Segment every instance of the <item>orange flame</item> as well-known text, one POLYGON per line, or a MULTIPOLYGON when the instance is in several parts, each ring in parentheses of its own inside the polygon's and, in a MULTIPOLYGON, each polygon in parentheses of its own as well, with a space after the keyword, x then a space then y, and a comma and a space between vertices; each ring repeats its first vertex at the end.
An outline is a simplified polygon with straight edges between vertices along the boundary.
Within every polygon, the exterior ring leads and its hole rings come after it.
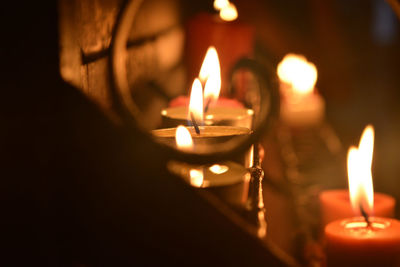
POLYGON ((176 144, 179 149, 185 150, 189 150, 193 148, 193 141, 190 133, 188 129, 185 127, 181 125, 177 127, 177 129, 175 135, 176 144))
POLYGON ((214 8, 220 12, 220 14, 219 14, 221 19, 227 21, 232 21, 237 19, 238 15, 238 13, 235 5, 227 0, 214 0, 214 8))
POLYGON ((202 124, 203 122, 203 92, 201 83, 199 79, 195 79, 192 86, 190 97, 188 115, 188 120, 191 120, 191 115, 192 113, 194 118, 198 124, 202 124))
POLYGON ((374 196, 373 191, 373 185, 371 168, 373 155, 374 137, 374 128, 369 124, 364 130, 358 148, 352 147, 349 149, 347 162, 348 174, 349 191, 351 203, 353 208, 356 212, 360 210, 360 206, 366 208, 367 212, 372 213, 373 209, 374 196))
POLYGON ((307 61, 305 57, 301 55, 291 54, 287 54, 283 59, 278 65, 277 69, 277 73, 281 81, 291 85, 292 89, 295 94, 303 95, 311 93, 314 89, 315 84, 317 80, 317 71, 316 66, 312 63, 307 61))
POLYGON ((202 170, 195 169, 191 169, 189 175, 190 173, 190 184, 195 187, 201 187, 203 185, 204 179, 204 175, 202 170))
POLYGON ((207 101, 211 100, 213 102, 217 101, 220 93, 221 87, 221 75, 220 64, 217 51, 216 51, 215 47, 211 46, 208 49, 202 65, 200 70, 199 77, 202 82, 205 83, 204 93, 204 97, 207 101))

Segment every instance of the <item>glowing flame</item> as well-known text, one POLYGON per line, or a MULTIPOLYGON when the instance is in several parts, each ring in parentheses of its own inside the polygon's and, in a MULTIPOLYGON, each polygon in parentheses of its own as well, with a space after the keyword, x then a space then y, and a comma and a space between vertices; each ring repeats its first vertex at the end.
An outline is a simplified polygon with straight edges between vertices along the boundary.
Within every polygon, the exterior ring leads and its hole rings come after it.
POLYGON ((204 179, 204 175, 202 170, 192 169, 190 171, 190 184, 193 186, 197 187, 201 187, 203 184, 204 179))
POLYGON ((216 51, 215 47, 211 46, 208 49, 202 64, 199 75, 200 80, 205 83, 204 94, 204 98, 207 101, 211 101, 213 102, 217 100, 219 96, 221 88, 221 75, 220 64, 217 51, 216 51))
POLYGON ((307 60, 304 56, 293 54, 287 54, 279 64, 278 63, 277 72, 280 80, 290 85, 291 85, 293 92, 302 95, 311 93, 313 91, 315 84, 317 80, 317 70, 315 65, 307 60))
POLYGON ((204 93, 204 97, 208 102, 209 100, 207 99, 209 99, 213 102, 217 101, 220 93, 221 87, 221 76, 219 73, 217 74, 214 73, 210 75, 205 85, 204 93))
POLYGON ((214 5, 213 3, 214 9, 219 11, 223 9, 224 8, 226 8, 229 4, 229 0, 214 0, 214 5))
POLYGON ((214 46, 210 46, 207 51, 202 64, 199 74, 199 78, 202 83, 206 82, 210 75, 214 73, 215 74, 219 74, 220 76, 220 64, 218 54, 214 46))
POLYGON ((209 169, 212 173, 217 174, 222 174, 228 171, 229 169, 229 167, 225 165, 213 164, 215 165, 210 166, 209 169))
POLYGON ((189 107, 188 114, 188 119, 191 120, 191 115, 192 113, 195 120, 196 120, 197 124, 202 124, 203 122, 203 92, 201 82, 197 79, 195 79, 192 86, 190 97, 189 107))
POLYGON ((189 150, 193 148, 193 141, 190 133, 188 129, 185 127, 181 125, 177 127, 177 129, 175 135, 176 144, 179 149, 185 150, 189 150))
POLYGON ((235 5, 227 0, 214 0, 214 8, 220 12, 220 14, 219 14, 221 19, 227 21, 232 21, 238 18, 238 13, 235 5))
POLYGON ((238 13, 236 7, 233 3, 228 3, 230 4, 226 7, 220 10, 220 17, 222 20, 229 21, 233 21, 237 19, 238 15, 238 13))
POLYGON ((358 148, 352 147, 349 149, 347 162, 348 174, 349 191, 351 203, 353 208, 356 212, 360 210, 361 205, 368 213, 372 213, 374 199, 371 167, 372 163, 374 140, 374 130, 372 126, 368 124, 363 133, 358 148))

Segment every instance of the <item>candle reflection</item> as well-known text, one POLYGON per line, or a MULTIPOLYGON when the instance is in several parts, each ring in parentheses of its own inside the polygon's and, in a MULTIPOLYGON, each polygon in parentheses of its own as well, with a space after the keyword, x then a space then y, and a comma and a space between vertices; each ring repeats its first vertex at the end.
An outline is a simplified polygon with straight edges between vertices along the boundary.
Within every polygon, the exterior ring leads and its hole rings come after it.
POLYGON ((212 173, 217 174, 222 174, 228 171, 229 169, 229 167, 225 165, 213 164, 215 165, 210 166, 209 169, 212 173))
POLYGON ((203 185, 204 179, 204 175, 202 170, 195 169, 191 169, 190 172, 190 184, 195 187, 202 187, 203 185))

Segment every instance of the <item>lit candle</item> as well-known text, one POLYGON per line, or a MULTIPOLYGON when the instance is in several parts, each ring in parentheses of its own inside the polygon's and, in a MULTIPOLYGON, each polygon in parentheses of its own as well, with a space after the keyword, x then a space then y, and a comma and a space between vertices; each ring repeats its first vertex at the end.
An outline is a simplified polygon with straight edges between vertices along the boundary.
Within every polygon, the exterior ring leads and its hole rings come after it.
MULTIPOLYGON (((226 107, 243 108, 243 104, 238 101, 239 100, 224 97, 220 97, 221 85, 221 69, 218 54, 216 48, 212 46, 208 48, 208 49, 199 72, 198 77, 201 82, 205 87, 204 96, 206 100, 206 105, 210 101, 211 106, 222 107, 226 107)), ((188 96, 180 96, 170 101, 169 106, 170 107, 188 106, 189 100, 188 96)))
POLYGON ((186 34, 187 44, 186 50, 187 54, 188 73, 190 78, 196 77, 198 69, 202 63, 202 56, 210 46, 214 46, 220 53, 220 59, 222 67, 222 92, 226 90, 227 80, 231 69, 238 60, 243 57, 250 57, 253 55, 254 37, 254 28, 237 20, 238 14, 235 5, 225 0, 215 0, 214 5, 215 9, 220 12, 218 17, 211 14, 203 13, 197 15, 188 21, 186 34))
MULTIPOLYGON (((193 141, 194 146, 196 153, 204 153, 209 152, 213 145, 223 144, 230 140, 234 138, 246 138, 252 132, 247 128, 243 127, 229 126, 199 126, 200 134, 197 134, 194 127, 190 127, 186 128, 190 132, 190 136, 193 141)), ((176 143, 175 136, 177 129, 184 128, 183 126, 179 126, 176 128, 168 128, 153 130, 152 134, 156 140, 169 146, 178 147, 176 143)), ((254 150, 250 149, 242 155, 234 160, 246 167, 250 167, 252 164, 252 155, 253 151, 254 150)), ((190 148, 189 150, 194 149, 190 148)))
POLYGON ((305 57, 293 54, 287 54, 279 64, 277 68, 277 73, 280 80, 281 106, 280 115, 282 121, 289 126, 296 127, 302 127, 319 124, 324 118, 325 103, 323 99, 316 91, 314 87, 317 80, 317 70, 314 64, 307 61, 305 57))
POLYGON ((400 266, 400 222, 396 220, 382 217, 372 217, 374 214, 374 198, 371 169, 374 133, 372 127, 368 126, 364 132, 358 148, 350 147, 348 155, 348 168, 349 190, 351 205, 355 212, 363 216, 333 221, 325 227, 325 235, 327 258, 327 266, 400 266))
POLYGON ((172 106, 161 111, 162 119, 162 127, 175 127, 182 124, 187 125, 190 121, 188 118, 189 109, 188 104, 193 101, 202 101, 205 125, 229 125, 246 127, 250 129, 252 126, 252 121, 254 113, 253 110, 244 108, 237 100, 224 98, 220 98, 219 96, 221 88, 221 74, 217 51, 212 46, 208 51, 205 57, 199 74, 199 78, 195 80, 192 86, 190 99, 186 97, 181 97, 172 101, 173 105, 172 106), (197 94, 193 95, 193 92, 202 91, 202 87, 204 84, 204 94, 197 94))
MULTIPOLYGON (((325 225, 335 220, 352 217, 354 214, 361 215, 359 209, 352 207, 349 196, 349 191, 344 189, 340 189, 336 190, 331 190, 323 191, 319 196, 321 212, 322 225, 325 225)), ((394 217, 395 199, 388 195, 380 193, 373 193, 373 207, 374 205, 373 215, 383 217, 394 217)), ((373 147, 374 132, 372 126, 367 126, 364 131, 360 140, 359 149, 364 150, 362 153, 371 153, 366 163, 358 168, 365 168, 369 171, 368 176, 371 172, 372 153, 373 147), (365 151, 365 148, 368 143, 369 147, 369 151, 365 151)), ((351 167, 350 165, 355 163, 349 162, 355 159, 356 148, 352 148, 349 153, 348 163, 349 179, 349 188, 353 188, 350 183, 351 167)), ((371 180, 372 182, 372 175, 371 180)))

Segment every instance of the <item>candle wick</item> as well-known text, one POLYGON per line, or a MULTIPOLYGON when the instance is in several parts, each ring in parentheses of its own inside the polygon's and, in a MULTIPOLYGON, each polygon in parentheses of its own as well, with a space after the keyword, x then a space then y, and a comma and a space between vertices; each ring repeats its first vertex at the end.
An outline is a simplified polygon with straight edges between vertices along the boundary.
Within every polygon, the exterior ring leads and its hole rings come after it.
POLYGON ((190 112, 190 114, 191 120, 195 130, 196 134, 200 135, 198 134, 200 134, 200 129, 194 117, 193 112, 190 112))
POLYGON ((204 112, 207 113, 210 105, 211 103, 211 98, 208 98, 204 109, 204 112))
POLYGON ((371 223, 369 219, 369 216, 365 210, 362 204, 360 202, 360 211, 366 222, 367 223, 367 227, 370 227, 371 223))

